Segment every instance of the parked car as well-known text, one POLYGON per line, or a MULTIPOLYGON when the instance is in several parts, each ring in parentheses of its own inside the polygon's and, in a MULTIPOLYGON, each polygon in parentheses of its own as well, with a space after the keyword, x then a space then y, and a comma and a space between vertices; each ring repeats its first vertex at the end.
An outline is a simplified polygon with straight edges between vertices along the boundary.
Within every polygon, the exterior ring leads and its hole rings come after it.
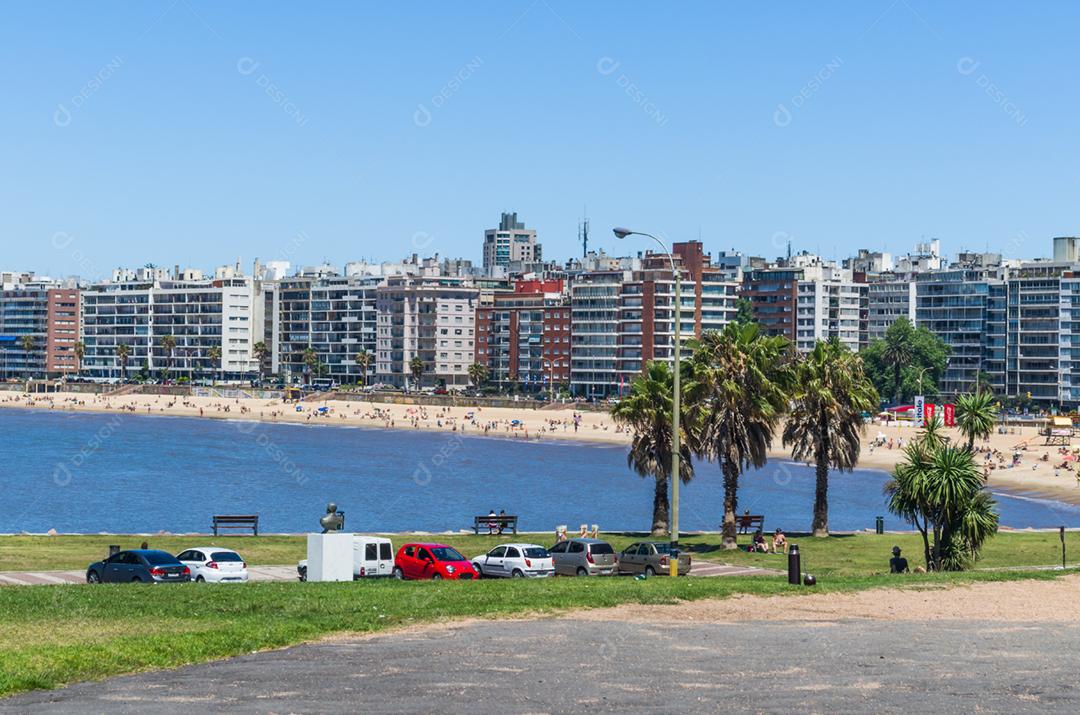
POLYGON ((224 582, 240 583, 248 581, 248 572, 245 561, 236 551, 217 547, 197 547, 183 551, 177 555, 176 559, 189 568, 191 572, 191 580, 198 582, 226 583, 224 582))
POLYGON ((169 553, 158 550, 140 549, 121 551, 101 561, 90 564, 87 569, 86 579, 89 584, 129 582, 158 583, 190 582, 191 570, 169 553))
POLYGON ((472 558, 472 566, 481 577, 511 577, 516 578, 529 577, 533 578, 553 576, 555 572, 550 553, 546 548, 534 544, 520 543, 513 543, 494 547, 486 554, 472 558))
MULTIPOLYGON (((394 556, 392 542, 386 538, 354 535, 353 548, 353 573, 354 579, 373 577, 388 577, 392 575, 394 564, 394 556)), ((304 559, 298 562, 297 570, 300 581, 307 581, 308 560, 304 559)))
POLYGON ((447 545, 432 543, 410 543, 402 546, 397 552, 393 574, 397 579, 460 579, 464 580, 478 578, 478 575, 471 563, 455 549, 447 545))
MULTIPOLYGON (((634 574, 643 573, 648 576, 670 575, 670 562, 671 548, 669 543, 656 541, 633 543, 618 554, 618 565, 619 573, 634 574)), ((688 575, 691 569, 691 556, 687 553, 680 553, 678 559, 678 575, 688 575)))
POLYGON ((553 561, 556 574, 572 576, 613 576, 618 574, 617 556, 612 546, 603 540, 588 538, 574 538, 556 544, 549 549, 553 561))

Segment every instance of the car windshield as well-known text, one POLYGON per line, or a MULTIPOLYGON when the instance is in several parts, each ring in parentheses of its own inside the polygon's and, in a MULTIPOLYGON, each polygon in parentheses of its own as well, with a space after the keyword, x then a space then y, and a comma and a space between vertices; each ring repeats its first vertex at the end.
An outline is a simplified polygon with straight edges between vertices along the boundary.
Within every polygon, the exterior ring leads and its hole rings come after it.
POLYGON ((242 562, 243 560, 238 553, 229 551, 222 551, 220 552, 215 552, 211 554, 211 559, 216 562, 242 562))
POLYGON ((530 548, 525 548, 524 551, 525 556, 529 558, 546 558, 550 557, 550 553, 546 549, 538 547, 534 547, 530 548))
POLYGON ((595 543, 590 546, 590 550, 592 554, 614 554, 613 548, 609 544, 605 543, 595 543))
POLYGON ((436 560, 445 562, 462 561, 467 560, 457 551, 450 547, 434 547, 430 549, 436 560))
POLYGON ((174 564, 178 562, 175 557, 167 553, 160 551, 148 551, 142 553, 144 559, 151 565, 159 565, 174 564))

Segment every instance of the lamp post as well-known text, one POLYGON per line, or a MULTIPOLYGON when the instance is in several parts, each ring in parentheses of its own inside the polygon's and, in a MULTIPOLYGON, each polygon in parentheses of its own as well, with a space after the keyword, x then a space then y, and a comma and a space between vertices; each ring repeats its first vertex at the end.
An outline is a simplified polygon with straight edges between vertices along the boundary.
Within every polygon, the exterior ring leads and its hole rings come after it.
POLYGON ((670 554, 670 575, 674 577, 678 576, 679 548, 679 487, 681 440, 680 425, 681 399, 680 376, 681 338, 681 272, 675 262, 673 254, 660 239, 653 235, 624 228, 613 228, 614 235, 619 239, 624 239, 628 236, 637 235, 653 239, 668 257, 671 264, 675 286, 674 327, 674 355, 672 435, 672 461, 671 476, 672 488, 670 554))
POLYGON ((553 359, 549 358, 545 358, 541 357, 542 362, 547 364, 549 368, 549 403, 555 403, 554 394, 554 373, 555 363, 553 359))

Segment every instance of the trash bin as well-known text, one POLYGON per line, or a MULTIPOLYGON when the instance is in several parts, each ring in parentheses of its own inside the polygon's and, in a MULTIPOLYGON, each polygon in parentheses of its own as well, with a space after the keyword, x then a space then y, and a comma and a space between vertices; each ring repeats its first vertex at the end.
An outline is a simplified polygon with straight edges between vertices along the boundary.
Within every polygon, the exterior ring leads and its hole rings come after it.
POLYGON ((884 533, 884 520, 883 516, 877 516, 875 526, 876 534, 880 535, 884 533))
POLYGON ((788 555, 788 582, 792 585, 801 585, 801 562, 799 549, 796 544, 791 544, 788 555))

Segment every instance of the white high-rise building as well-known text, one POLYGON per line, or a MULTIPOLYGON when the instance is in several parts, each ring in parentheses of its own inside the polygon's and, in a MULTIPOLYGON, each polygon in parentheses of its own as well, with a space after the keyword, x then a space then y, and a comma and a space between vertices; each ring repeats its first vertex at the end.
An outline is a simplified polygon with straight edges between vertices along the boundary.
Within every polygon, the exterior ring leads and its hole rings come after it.
POLYGON ((483 255, 483 266, 486 273, 492 274, 496 267, 505 268, 512 263, 530 264, 542 261, 542 252, 536 230, 526 228, 524 223, 518 222, 516 213, 502 213, 499 228, 487 229, 484 234, 483 255))

